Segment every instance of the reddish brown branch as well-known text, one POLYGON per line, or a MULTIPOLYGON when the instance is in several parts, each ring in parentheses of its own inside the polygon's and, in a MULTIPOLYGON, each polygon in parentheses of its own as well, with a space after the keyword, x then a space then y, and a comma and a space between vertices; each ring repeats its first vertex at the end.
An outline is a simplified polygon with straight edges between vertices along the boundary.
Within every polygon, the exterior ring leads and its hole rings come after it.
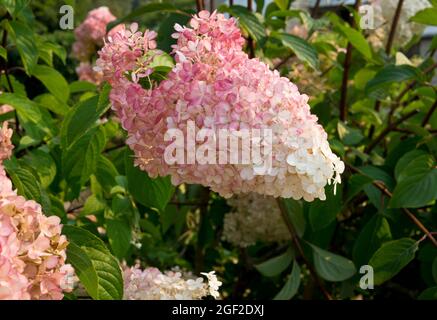
POLYGON ((247 0, 247 9, 250 11, 254 10, 253 9, 252 0, 247 0))
MULTIPOLYGON (((391 26, 388 39, 385 50, 386 54, 389 55, 390 53, 396 31, 397 26, 402 8, 403 2, 405 0, 399 0, 395 13, 391 26)), ((375 102, 374 108, 375 112, 380 110, 381 103, 379 100, 375 102)), ((373 124, 370 128, 369 133, 369 138, 372 138, 375 128, 373 124)), ((389 118, 390 119, 391 118, 391 114, 390 113, 389 118)), ((407 91, 410 89, 412 88, 408 88, 407 91)))
MULTIPOLYGON (((411 211, 406 208, 402 208, 403 211, 412 222, 428 237, 435 247, 437 247, 437 240, 434 238, 433 233, 428 230, 422 223, 411 211)), ((375 180, 371 182, 374 185, 387 196, 390 198, 392 197, 392 194, 384 184, 384 183, 380 181, 375 180)), ((365 175, 362 171, 349 164, 345 164, 353 171, 365 175)))
MULTIPOLYGON (((413 80, 403 89, 395 99, 393 104, 389 111, 388 118, 388 120, 389 124, 392 120, 393 115, 396 110, 400 105, 401 107, 401 101, 404 96, 417 84, 417 80, 413 80)), ((431 72, 437 67, 437 63, 434 63, 434 64, 425 69, 423 72, 425 75, 431 72)))
MULTIPOLYGON (((347 117, 347 100, 348 88, 349 72, 351 64, 352 58, 352 48, 353 50, 352 43, 348 42, 346 50, 346 54, 344 64, 342 82, 339 111, 340 109, 340 120, 345 121, 347 117)), ((355 10, 358 10, 362 0, 356 0, 354 7, 355 10)), ((355 20, 356 19, 352 18, 351 25, 353 27, 355 27, 355 20)))
POLYGON ((428 123, 436 109, 437 109, 437 98, 434 103, 431 107, 430 109, 425 116, 425 117, 422 122, 422 126, 425 127, 427 123, 428 123))
POLYGON ((201 11, 205 9, 205 5, 204 0, 196 0, 196 6, 197 12, 201 11))
POLYGON ((317 15, 321 0, 317 0, 314 7, 313 8, 311 12, 311 17, 313 17, 313 18, 317 15))
POLYGON ((390 53, 391 49, 394 39, 395 36, 398 23, 402 9, 403 4, 404 0, 399 0, 391 26, 389 35, 385 50, 388 56, 390 53))
POLYGON ((340 103, 340 119, 341 121, 345 121, 347 117, 347 103, 348 83, 349 71, 351 63, 352 55, 352 47, 351 43, 348 43, 347 46, 345 59, 344 64, 342 82, 341 90, 340 103))
MULTIPOLYGON (((253 38, 249 35, 247 41, 248 54, 249 58, 254 58, 255 56, 255 49, 254 42, 253 38)), ((247 7, 248 11, 252 12, 253 7, 253 3, 252 0, 247 0, 247 7)))
POLYGON ((199 206, 200 211, 199 226, 197 234, 197 241, 195 249, 195 271, 197 275, 204 270, 204 245, 201 240, 200 234, 204 223, 204 219, 205 219, 208 212, 208 205, 210 194, 210 190, 204 186, 201 191, 200 197, 199 206))

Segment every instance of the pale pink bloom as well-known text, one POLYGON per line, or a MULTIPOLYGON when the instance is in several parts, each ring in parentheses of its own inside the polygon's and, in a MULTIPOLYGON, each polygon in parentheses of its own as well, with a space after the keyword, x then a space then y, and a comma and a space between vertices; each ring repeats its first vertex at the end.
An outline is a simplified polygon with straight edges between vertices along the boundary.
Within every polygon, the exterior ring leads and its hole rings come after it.
POLYGON ((125 27, 122 25, 118 25, 111 29, 107 35, 106 28, 108 24, 117 18, 112 14, 108 8, 103 6, 90 11, 85 20, 74 30, 76 40, 72 46, 73 56, 81 62, 79 66, 75 69, 80 81, 87 81, 99 85, 102 81, 102 73, 93 69, 91 62, 92 58, 102 46, 104 42, 104 38, 108 35, 114 34, 125 27))
MULTIPOLYGON (((12 154, 12 151, 14 147, 11 142, 11 138, 13 133, 12 129, 8 129, 8 123, 4 122, 2 127, 0 131, 0 162, 4 160, 9 158, 12 154)), ((1 192, 1 188, 0 186, 0 190, 1 192)))
MULTIPOLYGON (((345 164, 330 150, 326 132, 317 122, 317 117, 311 114, 307 95, 299 93, 297 86, 257 59, 250 59, 243 51, 244 40, 233 18, 227 19, 221 14, 203 11, 189 21, 191 28, 176 25, 177 44, 173 46, 176 64, 165 80, 158 83, 152 81, 151 88, 143 88, 137 74, 150 73, 152 60, 161 53, 155 49, 154 34, 138 32, 136 24, 109 37, 99 54, 97 66, 112 87, 110 98, 124 128, 128 133, 127 143, 135 154, 135 164, 153 177, 170 175, 173 184, 188 183, 201 184, 226 197, 241 193, 255 192, 261 194, 312 201, 316 198, 325 199, 324 187, 330 183, 339 183, 345 164), (165 141, 164 136, 169 128, 177 128, 186 133, 188 121, 194 121, 197 131, 204 127, 233 130, 248 129, 273 129, 272 153, 263 156, 265 161, 272 156, 272 170, 264 172, 255 164, 167 164, 164 158, 164 151, 171 141, 165 141)), ((197 148, 204 142, 196 142, 197 148)))
POLYGON ((76 67, 76 72, 79 78, 79 80, 83 81, 87 81, 95 84, 98 85, 103 81, 103 76, 102 72, 94 70, 93 66, 88 62, 81 62, 77 68, 76 67))
MULTIPOLYGON (((104 6, 91 10, 88 14, 86 18, 74 31, 76 40, 73 46, 73 54, 79 61, 88 61, 91 55, 95 54, 96 50, 103 45, 103 41, 106 34, 106 29, 108 24, 116 19, 116 18, 110 11, 108 7, 104 6)), ((115 32, 123 26, 117 26, 111 30, 110 33, 115 32)))
POLYGON ((6 104, 2 105, 0 107, 0 115, 3 114, 13 111, 15 109, 11 106, 6 104))
POLYGON ((20 196, 13 190, 11 181, 6 175, 2 161, 11 156, 13 146, 11 142, 12 130, 7 128, 7 123, 4 123, 0 131, 0 299, 63 299, 63 291, 71 290, 71 287, 61 287, 65 282, 65 277, 71 275, 71 266, 65 264, 66 257, 65 249, 68 244, 65 237, 61 233, 60 219, 55 216, 48 217, 42 214, 41 206, 34 201, 29 201, 20 196))

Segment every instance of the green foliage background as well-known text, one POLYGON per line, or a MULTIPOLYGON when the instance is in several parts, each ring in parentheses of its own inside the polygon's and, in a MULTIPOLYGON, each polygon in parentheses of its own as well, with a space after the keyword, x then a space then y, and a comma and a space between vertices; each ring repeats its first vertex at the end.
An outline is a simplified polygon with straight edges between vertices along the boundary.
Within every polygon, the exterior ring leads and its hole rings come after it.
MULTIPOLYGON (((78 81, 75 74, 76 63, 69 54, 74 38, 73 31, 58 29, 59 7, 66 3, 74 6, 76 27, 91 8, 106 4, 117 17, 131 16, 130 21, 139 21, 142 27, 158 30, 158 48, 169 51, 173 23, 187 23, 188 17, 170 12, 176 8, 191 14, 197 11, 192 1, 170 1, 159 7, 127 1, 49 1, 0 0, 2 43, 0 49, 2 73, 0 103, 13 106, 15 111, 0 115, 0 121, 9 120, 15 125, 13 158, 6 162, 6 169, 19 193, 42 204, 45 214, 60 216, 70 242, 68 256, 89 296, 95 299, 122 299, 123 285, 118 263, 124 261, 131 266, 139 258, 142 264, 167 269, 176 265, 196 272, 216 270, 224 284, 221 291, 225 299, 317 299, 388 298, 437 299, 437 244, 433 236, 437 230, 437 138, 436 86, 431 82, 436 65, 432 57, 437 47, 437 37, 433 38, 429 51, 416 64, 403 64, 396 60, 399 52, 407 53, 419 39, 415 38, 404 47, 394 45, 387 50, 375 48, 368 40, 368 34, 347 18, 350 11, 357 20, 357 12, 352 8, 340 7, 336 12, 320 13, 314 17, 304 11, 291 9, 288 1, 275 1, 268 5, 265 13, 252 12, 241 6, 221 6, 219 10, 238 17, 244 35, 253 41, 247 51, 270 64, 302 88, 305 75, 298 77, 289 72, 299 64, 307 75, 326 84, 321 91, 315 82, 305 86, 316 91, 311 97, 310 106, 328 133, 331 146, 347 165, 342 184, 335 197, 329 190, 327 200, 307 203, 286 200, 282 202, 282 211, 294 238, 286 243, 259 243, 246 249, 237 248, 221 240, 224 215, 230 210, 224 199, 200 186, 192 185, 172 186, 168 178, 151 179, 133 166, 132 155, 124 144, 125 134, 109 108, 109 87, 78 81), (305 40, 284 32, 286 17, 295 17, 309 32, 305 40), (375 288, 367 291, 360 288, 360 267, 368 264, 374 268, 375 288)), ((433 6, 413 19, 424 24, 435 25, 437 2, 432 0, 433 6)), ((65 298, 77 299, 72 293, 65 298)))

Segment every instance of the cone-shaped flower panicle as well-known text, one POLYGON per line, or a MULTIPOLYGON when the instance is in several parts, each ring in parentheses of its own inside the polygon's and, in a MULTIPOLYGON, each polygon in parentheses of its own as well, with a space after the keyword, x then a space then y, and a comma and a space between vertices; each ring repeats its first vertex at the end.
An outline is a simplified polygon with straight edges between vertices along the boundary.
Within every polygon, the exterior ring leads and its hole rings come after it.
MULTIPOLYGON (((153 65, 160 52, 156 50, 155 33, 146 31, 143 35, 135 24, 110 36, 100 52, 97 67, 112 86, 110 100, 129 136, 127 142, 135 154, 135 163, 152 177, 170 175, 174 184, 195 183, 206 186, 226 197, 241 193, 255 192, 259 194, 286 197, 311 201, 316 198, 325 199, 324 187, 331 182, 338 183, 345 164, 330 150, 325 130, 317 123, 317 117, 311 114, 307 95, 299 93, 297 86, 257 59, 250 59, 243 50, 244 40, 233 18, 227 19, 221 14, 203 11, 191 19, 189 27, 175 26, 177 43, 173 47, 176 63, 165 80, 158 83, 153 83, 153 65), (203 164, 198 162, 168 163, 165 158, 166 148, 174 141, 164 138, 169 129, 179 129, 186 135, 189 122, 194 123, 196 133, 205 128, 217 131, 224 129, 233 132, 255 129, 272 132, 272 139, 250 137, 252 144, 257 139, 263 149, 272 151, 262 153, 257 162, 243 163, 220 162, 203 164), (267 163, 271 158, 271 166, 267 170, 259 163, 267 163)), ((185 159, 192 148, 185 142, 185 159)), ((203 139, 194 142, 196 148, 206 143, 203 139)), ((238 151, 245 152, 245 146, 240 142, 238 151)), ((217 145, 216 159, 222 150, 217 145)))
MULTIPOLYGON (((97 8, 90 11, 85 19, 74 31, 76 40, 72 48, 74 57, 81 61, 88 61, 91 55, 95 54, 97 49, 103 45, 104 39, 107 33, 106 30, 108 24, 116 19, 116 18, 110 11, 108 7, 104 6, 97 8)), ((109 34, 115 33, 123 27, 121 24, 111 30, 109 34)))

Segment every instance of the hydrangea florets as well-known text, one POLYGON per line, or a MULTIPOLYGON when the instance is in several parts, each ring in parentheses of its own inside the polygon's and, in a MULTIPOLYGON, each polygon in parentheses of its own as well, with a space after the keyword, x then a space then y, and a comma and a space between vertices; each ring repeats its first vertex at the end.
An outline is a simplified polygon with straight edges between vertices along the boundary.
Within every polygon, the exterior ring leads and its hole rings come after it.
POLYGON ((218 290, 222 283, 217 278, 214 271, 207 273, 201 273, 207 278, 208 282, 204 282, 204 278, 195 278, 189 273, 184 273, 177 269, 162 273, 159 269, 150 267, 143 270, 137 265, 130 268, 125 268, 123 273, 124 285, 124 300, 198 300, 210 295, 216 299, 220 296, 218 290))
POLYGON ((10 180, 7 176, 2 162, 11 156, 13 147, 11 142, 12 130, 7 128, 7 123, 4 123, 0 131, 0 299, 52 299, 57 300, 63 298, 63 291, 71 291, 73 278, 73 269, 69 264, 65 264, 66 256, 67 239, 61 232, 60 218, 56 216, 45 216, 42 212, 41 206, 34 201, 25 199, 14 191, 10 180))
MULTIPOLYGON (((221 14, 202 11, 190 21, 190 27, 175 26, 177 43, 173 47, 176 63, 164 81, 144 88, 141 82, 152 74, 154 58, 161 53, 156 50, 155 36, 153 32, 138 33, 136 24, 111 36, 99 53, 97 65, 112 86, 110 100, 129 136, 127 142, 135 154, 135 163, 152 177, 171 175, 173 184, 196 183, 209 187, 226 198, 235 194, 253 192, 260 194, 311 201, 316 198, 325 199, 324 187, 331 182, 338 183, 345 164, 330 150, 326 132, 317 122, 317 117, 311 114, 307 95, 299 93, 297 86, 257 59, 250 59, 243 50, 244 40, 233 18, 227 19, 221 14), (272 130, 271 154, 272 168, 267 172, 259 172, 257 164, 168 164, 164 158, 165 149, 171 142, 164 139, 167 130, 176 128, 186 133, 188 121, 194 121, 197 130, 208 128, 215 130, 227 129, 233 131, 248 129, 272 130)), ((202 145, 204 141, 197 141, 195 146, 202 145)))
POLYGON ((252 193, 245 195, 234 196, 226 201, 232 208, 230 212, 225 214, 222 239, 242 248, 247 247, 255 244, 259 241, 266 242, 282 242, 290 240, 290 234, 282 218, 278 204, 275 198, 268 196, 262 196, 252 193))

